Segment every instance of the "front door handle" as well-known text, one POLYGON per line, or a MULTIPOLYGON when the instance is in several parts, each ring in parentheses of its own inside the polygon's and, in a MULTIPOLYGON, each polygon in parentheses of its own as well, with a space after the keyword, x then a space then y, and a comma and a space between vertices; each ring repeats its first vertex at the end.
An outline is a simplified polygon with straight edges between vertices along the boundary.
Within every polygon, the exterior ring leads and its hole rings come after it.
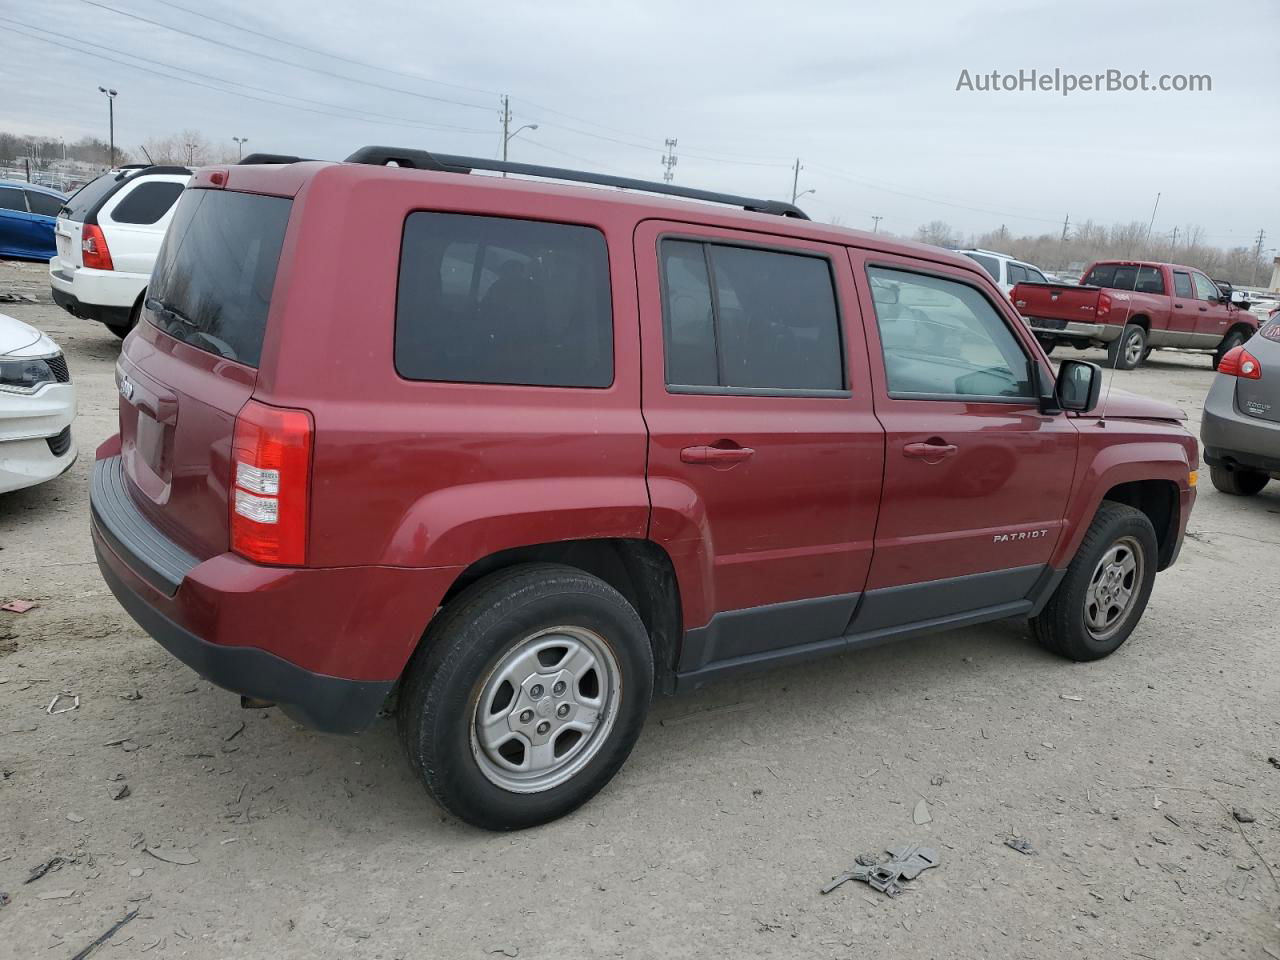
POLYGON ((745 461, 754 455, 754 449, 749 447, 722 447, 702 445, 683 447, 680 455, 682 462, 693 464, 731 464, 745 461))
POLYGON ((1183 305, 1181 304, 1174 304, 1174 308, 1177 309, 1183 309, 1183 305))
POLYGON ((958 451, 958 447, 953 444, 929 441, 931 442, 916 442, 904 444, 903 454, 910 458, 921 459, 928 463, 936 463, 944 459, 955 455, 958 451))
POLYGON ((1207 308, 1202 306, 1198 308, 1200 312, 1207 312, 1207 308))

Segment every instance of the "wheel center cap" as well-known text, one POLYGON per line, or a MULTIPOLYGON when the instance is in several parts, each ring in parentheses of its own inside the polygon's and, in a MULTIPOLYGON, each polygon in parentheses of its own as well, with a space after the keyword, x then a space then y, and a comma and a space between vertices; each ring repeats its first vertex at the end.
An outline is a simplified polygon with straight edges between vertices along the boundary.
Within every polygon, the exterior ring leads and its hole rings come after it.
POLYGON ((535 711, 539 717, 546 718, 551 717, 554 711, 554 705, 551 697, 545 697, 535 704, 535 711))

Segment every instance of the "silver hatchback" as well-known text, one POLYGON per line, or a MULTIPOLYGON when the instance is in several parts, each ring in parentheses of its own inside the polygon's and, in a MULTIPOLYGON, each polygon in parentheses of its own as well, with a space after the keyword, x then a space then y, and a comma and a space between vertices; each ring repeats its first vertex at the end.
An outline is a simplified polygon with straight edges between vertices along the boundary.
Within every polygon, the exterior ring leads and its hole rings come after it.
POLYGON ((1258 494, 1272 477, 1280 478, 1280 319, 1273 319, 1247 342, 1224 355, 1204 405, 1201 432, 1204 460, 1209 464, 1213 485, 1224 493, 1246 496, 1258 494))

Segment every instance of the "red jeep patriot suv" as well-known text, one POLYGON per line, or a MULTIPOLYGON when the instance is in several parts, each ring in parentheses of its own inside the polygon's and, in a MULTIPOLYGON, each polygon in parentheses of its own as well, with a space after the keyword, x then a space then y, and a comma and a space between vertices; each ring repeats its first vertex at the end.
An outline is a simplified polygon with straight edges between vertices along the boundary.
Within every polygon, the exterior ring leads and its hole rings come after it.
POLYGON ((1194 499, 1198 450, 1175 408, 1126 394, 1103 399, 1096 365, 1064 360, 1057 375, 1008 300, 975 262, 942 250, 812 223, 792 205, 557 169, 370 146, 340 164, 271 156, 199 171, 178 203, 141 315, 119 359, 120 431, 98 449, 92 484, 92 534, 102 575, 126 610, 163 646, 214 683, 281 708, 317 729, 350 733, 370 724, 391 697, 410 762, 442 806, 471 823, 499 830, 529 826, 572 811, 608 782, 633 748, 652 697, 731 674, 996 618, 1027 617, 1041 642, 1077 661, 1109 655, 1135 630, 1158 572, 1175 561, 1194 499), (546 183, 577 179, 621 191, 546 183), (479 168, 533 179, 475 175, 479 168))

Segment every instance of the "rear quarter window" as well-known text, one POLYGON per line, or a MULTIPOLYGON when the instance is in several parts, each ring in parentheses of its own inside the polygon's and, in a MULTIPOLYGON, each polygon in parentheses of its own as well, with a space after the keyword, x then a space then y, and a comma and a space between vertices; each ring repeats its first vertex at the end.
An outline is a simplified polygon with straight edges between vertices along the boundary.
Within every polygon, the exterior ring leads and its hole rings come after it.
POLYGON ((204 189, 187 191, 179 202, 157 258, 145 305, 148 319, 168 335, 203 350, 254 367, 259 363, 276 271, 291 208, 290 199, 204 189))
POLYGON ((411 380, 570 387, 605 388, 613 383, 613 332, 606 238, 599 230, 582 225, 417 211, 406 218, 402 243, 395 331, 395 366, 401 376, 411 380))
POLYGON ((971 253, 966 253, 965 255, 980 265, 997 283, 1001 282, 999 261, 992 257, 971 253))
POLYGON ((112 221, 123 224, 148 225, 157 223, 171 208, 186 187, 183 183, 169 181, 147 180, 136 185, 121 198, 110 211, 109 216, 112 221))

